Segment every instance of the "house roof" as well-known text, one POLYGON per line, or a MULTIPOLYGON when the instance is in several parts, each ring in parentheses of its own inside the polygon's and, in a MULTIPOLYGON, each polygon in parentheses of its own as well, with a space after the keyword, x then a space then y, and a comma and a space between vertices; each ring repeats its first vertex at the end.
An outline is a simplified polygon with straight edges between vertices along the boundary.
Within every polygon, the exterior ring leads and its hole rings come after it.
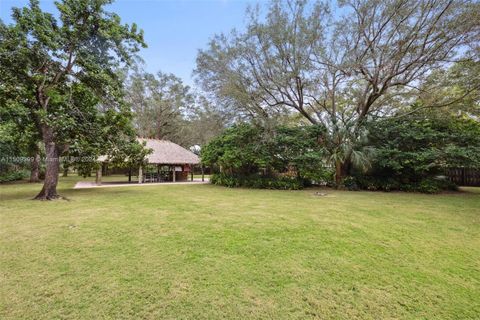
POLYGON ((151 154, 147 155, 148 163, 157 164, 196 164, 200 163, 199 157, 192 152, 170 141, 165 140, 151 139, 137 138, 138 142, 142 143, 146 141, 146 148, 153 149, 153 151, 151 154))

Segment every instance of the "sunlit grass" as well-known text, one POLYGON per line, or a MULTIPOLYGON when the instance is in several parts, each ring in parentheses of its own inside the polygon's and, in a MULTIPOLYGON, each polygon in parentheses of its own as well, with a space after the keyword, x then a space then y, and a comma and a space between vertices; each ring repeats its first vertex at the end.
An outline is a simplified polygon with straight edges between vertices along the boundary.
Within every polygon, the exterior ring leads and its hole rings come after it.
POLYGON ((22 318, 41 319, 64 318, 79 319, 111 318, 182 319, 242 318, 397 319, 476 319, 480 313, 480 191, 475 187, 460 193, 437 195, 326 191, 328 196, 315 196, 313 190, 285 191, 230 189, 208 185, 184 185, 104 188, 71 190, 77 178, 63 178, 59 191, 71 201, 40 202, 30 200, 42 185, 23 184, 0 185, 0 272, 0 318, 22 318))

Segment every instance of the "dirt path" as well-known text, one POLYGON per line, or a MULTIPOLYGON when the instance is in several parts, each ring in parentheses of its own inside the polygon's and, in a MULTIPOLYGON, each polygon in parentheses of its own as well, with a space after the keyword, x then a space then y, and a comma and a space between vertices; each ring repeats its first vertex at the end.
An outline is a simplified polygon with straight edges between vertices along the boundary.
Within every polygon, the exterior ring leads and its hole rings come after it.
POLYGON ((149 183, 144 183, 140 184, 135 182, 135 183, 111 182, 105 182, 101 184, 103 185, 98 185, 94 182, 88 181, 81 181, 76 183, 73 189, 96 188, 121 187, 130 187, 153 186, 157 186, 180 185, 189 185, 208 184, 210 180, 206 179, 202 183, 201 179, 194 179, 193 181, 177 182, 171 182, 149 183))

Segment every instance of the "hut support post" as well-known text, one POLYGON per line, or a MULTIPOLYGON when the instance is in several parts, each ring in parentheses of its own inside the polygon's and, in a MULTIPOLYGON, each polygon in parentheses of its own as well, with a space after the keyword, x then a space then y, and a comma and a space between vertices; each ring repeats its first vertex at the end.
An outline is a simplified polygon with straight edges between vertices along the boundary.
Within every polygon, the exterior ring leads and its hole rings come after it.
POLYGON ((193 183, 194 178, 194 174, 193 165, 188 166, 190 167, 191 180, 193 183))
POLYGON ((99 164, 101 165, 97 168, 96 175, 96 183, 97 185, 101 185, 102 181, 102 170, 103 164, 99 164))
POLYGON ((172 176, 173 182, 176 182, 176 169, 174 164, 173 168, 173 172, 172 176))
POLYGON ((143 169, 141 164, 139 167, 138 183, 141 184, 143 183, 143 169))
POLYGON ((204 167, 202 163, 201 168, 202 182, 204 182, 204 167))

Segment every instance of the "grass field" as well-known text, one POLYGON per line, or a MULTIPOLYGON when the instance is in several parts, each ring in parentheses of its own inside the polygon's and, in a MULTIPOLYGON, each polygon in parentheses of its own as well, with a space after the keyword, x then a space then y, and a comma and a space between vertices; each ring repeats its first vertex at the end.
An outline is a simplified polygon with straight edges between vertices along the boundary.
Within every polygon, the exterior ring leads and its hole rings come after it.
POLYGON ((315 196, 314 190, 282 191, 227 189, 210 185, 175 185, 71 190, 76 178, 63 178, 59 191, 71 201, 37 202, 31 200, 41 185, 17 184, 0 186, 0 319, 7 319, 120 319, 133 318, 156 319, 221 319, 226 318, 257 319, 479 319, 480 312, 480 189, 470 188, 461 193, 441 195, 326 191, 328 196, 315 196))

